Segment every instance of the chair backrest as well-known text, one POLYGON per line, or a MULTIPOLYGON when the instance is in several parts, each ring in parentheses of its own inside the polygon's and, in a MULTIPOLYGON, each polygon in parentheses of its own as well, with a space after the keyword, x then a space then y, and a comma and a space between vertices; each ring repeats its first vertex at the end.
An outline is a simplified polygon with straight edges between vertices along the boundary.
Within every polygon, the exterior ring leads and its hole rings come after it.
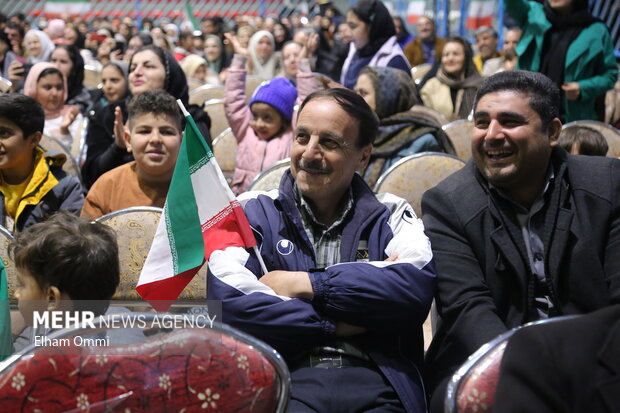
POLYGON ((42 148, 47 152, 57 153, 61 153, 65 155, 67 159, 66 160, 62 167, 64 171, 73 175, 77 177, 81 180, 81 172, 76 160, 73 156, 70 149, 68 148, 57 139, 51 136, 43 135, 39 143, 42 148))
POLYGON ((246 88, 245 90, 246 98, 249 102, 249 100, 254 92, 262 82, 263 82, 268 79, 266 79, 261 77, 251 75, 247 75, 249 76, 246 76, 246 88))
POLYGON ((286 158, 277 162, 277 163, 266 169, 256 176, 248 188, 248 191, 254 190, 267 191, 278 188, 283 175, 290 166, 290 158, 286 158))
POLYGON ((42 347, 30 346, 0 363, 0 412, 31 411, 54 412, 100 411, 145 412, 188 411, 282 413, 287 407, 290 390, 290 375, 283 359, 275 350, 264 343, 231 327, 217 323, 211 327, 189 328, 175 328, 146 338, 141 328, 109 329, 113 322, 120 326, 122 320, 142 320, 145 325, 151 326, 167 317, 181 327, 193 319, 171 314, 123 313, 94 321, 94 328, 77 328, 61 330, 46 337, 56 341, 42 347), (133 343, 119 346, 112 343, 113 335, 108 346, 104 337, 106 333, 124 333, 132 333, 133 343))
POLYGON ((206 84, 189 91, 189 103, 192 104, 201 105, 206 102, 213 99, 223 99, 224 95, 224 87, 217 85, 206 84))
POLYGON ((204 109, 208 114, 211 120, 211 125, 210 132, 212 137, 217 137, 230 126, 224 112, 224 103, 223 99, 212 99, 205 102, 204 109))
POLYGON ((432 65, 427 63, 425 63, 415 66, 411 69, 411 75, 413 79, 415 84, 420 84, 425 75, 429 72, 432 67, 432 65))
POLYGON ((460 159, 452 155, 443 153, 427 152, 411 155, 402 159, 390 167, 387 171, 382 174, 374 188, 374 193, 388 192, 406 199, 412 206, 417 216, 421 217, 421 203, 422 195, 429 189, 435 186, 445 178, 463 167, 465 163, 460 159))
POLYGON ((12 82, 9 80, 5 78, 0 76, 0 92, 4 93, 8 93, 9 92, 12 85, 12 82))
POLYGON ((84 65, 84 79, 83 84, 88 87, 94 89, 98 88, 98 87, 101 82, 101 71, 96 69, 93 65, 84 65))
POLYGON ((620 155, 620 130, 619 130, 612 126, 598 121, 590 120, 578 120, 563 125, 563 129, 572 126, 585 126, 596 130, 601 133, 608 143, 609 148, 607 154, 607 156, 618 158, 620 155))
POLYGON ((228 128, 213 140, 213 151, 216 159, 229 185, 232 183, 232 178, 236 165, 236 161, 237 141, 232 132, 231 128, 228 128))
POLYGON ((501 362, 508 340, 517 330, 531 326, 574 318, 574 315, 570 315, 540 320, 513 328, 480 347, 476 352, 472 354, 453 376, 448 384, 444 406, 444 413, 484 413, 492 411, 495 393, 499 379, 501 362))
POLYGON ((457 156, 461 159, 465 161, 469 160, 471 157, 471 142, 473 130, 473 122, 465 119, 459 119, 461 120, 456 120, 445 125, 442 128, 451 140, 456 151, 457 156))
POLYGON ((0 256, 2 259, 7 278, 8 292, 9 301, 15 301, 15 287, 17 284, 17 271, 14 263, 10 258, 8 252, 8 247, 14 238, 12 233, 6 228, 0 225, 0 256))
MULTIPOLYGON (((120 272, 120 283, 112 299, 120 303, 128 301, 130 302, 143 301, 135 289, 143 266, 149 251, 159 223, 162 209, 154 207, 132 207, 115 211, 98 218, 97 221, 107 225, 114 229, 117 234, 117 239, 119 250, 120 272)), ((194 301, 206 300, 206 273, 207 269, 206 263, 182 292, 178 299, 194 301)))

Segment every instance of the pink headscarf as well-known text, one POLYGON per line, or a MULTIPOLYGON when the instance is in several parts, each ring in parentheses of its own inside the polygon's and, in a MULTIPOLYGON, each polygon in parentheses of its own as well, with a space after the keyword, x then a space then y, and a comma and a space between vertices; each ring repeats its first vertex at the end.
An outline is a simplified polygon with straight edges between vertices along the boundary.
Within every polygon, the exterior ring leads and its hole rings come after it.
POLYGON ((64 33, 66 26, 65 22, 60 19, 52 19, 48 24, 47 28, 47 32, 50 37, 55 43, 59 40, 64 40, 64 33))
MULTIPOLYGON (((49 68, 58 69, 54 64, 47 62, 40 62, 33 65, 28 74, 25 80, 24 87, 24 95, 31 97, 38 101, 37 96, 37 84, 40 74, 45 70, 49 68)), ((71 109, 71 105, 63 105, 58 108, 50 111, 44 108, 45 115, 45 119, 52 119, 65 114, 65 113, 71 109)), ((67 78, 59 71, 63 81, 63 103, 67 101, 68 94, 67 78)))

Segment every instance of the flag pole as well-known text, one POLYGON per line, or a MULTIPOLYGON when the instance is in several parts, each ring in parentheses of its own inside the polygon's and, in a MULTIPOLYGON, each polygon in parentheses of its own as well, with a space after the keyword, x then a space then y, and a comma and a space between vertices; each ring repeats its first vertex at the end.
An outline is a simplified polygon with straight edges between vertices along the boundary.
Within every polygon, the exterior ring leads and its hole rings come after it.
MULTIPOLYGON (((254 244, 253 249, 258 260, 262 271, 263 271, 263 275, 268 273, 266 266, 262 257, 256 245, 255 246, 254 244)), ((192 119, 191 116, 180 99, 177 99, 177 103, 180 108, 182 112, 184 117, 192 119)), ((206 147, 206 143, 204 141, 204 137, 201 141, 206 147)), ((230 194, 234 197, 234 195, 230 194)))

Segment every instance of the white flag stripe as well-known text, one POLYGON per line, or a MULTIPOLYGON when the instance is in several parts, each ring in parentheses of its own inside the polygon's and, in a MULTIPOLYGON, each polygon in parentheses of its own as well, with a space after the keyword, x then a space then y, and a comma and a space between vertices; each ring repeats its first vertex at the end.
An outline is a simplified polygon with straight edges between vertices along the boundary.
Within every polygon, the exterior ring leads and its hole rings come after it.
POLYGON ((143 267, 149 269, 149 277, 148 282, 160 281, 169 278, 170 274, 174 274, 172 251, 170 250, 169 236, 166 225, 166 209, 164 209, 159 222, 155 236, 148 255, 143 267))
MULTIPOLYGON (((214 190, 214 188, 222 188, 223 184, 220 181, 217 172, 219 168, 216 164, 215 158, 211 158, 210 161, 190 175, 194 192, 197 203, 198 212, 201 226, 223 210, 229 207, 231 200, 227 192, 223 190, 214 190), (209 202, 199 202, 206 199, 209 202)), ((230 190, 225 182, 226 188, 230 190)), ((229 193, 232 197, 232 192, 229 193)))

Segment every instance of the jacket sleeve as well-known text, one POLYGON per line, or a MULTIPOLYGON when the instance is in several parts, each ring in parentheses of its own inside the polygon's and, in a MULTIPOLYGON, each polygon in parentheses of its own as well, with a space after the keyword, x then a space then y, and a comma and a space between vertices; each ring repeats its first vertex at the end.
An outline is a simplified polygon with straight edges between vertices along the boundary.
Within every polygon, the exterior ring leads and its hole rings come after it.
POLYGON ((613 183, 611 192, 613 199, 611 221, 609 227, 609 232, 605 250, 605 273, 607 276, 607 282, 609 287, 612 304, 620 304, 620 161, 614 160, 611 168, 610 181, 613 183))
POLYGON ((313 304, 322 314, 332 319, 363 327, 375 332, 386 333, 414 329, 422 325, 427 315, 433 298, 435 279, 430 243, 424 232, 423 225, 407 202, 390 194, 382 194, 379 198, 392 211, 388 224, 393 235, 385 247, 385 257, 397 256, 397 260, 393 262, 380 261, 372 262, 349 262, 330 266, 323 271, 310 273, 314 293, 313 304))
POLYGON ((595 76, 585 79, 575 79, 580 87, 580 100, 588 100, 604 94, 608 90, 613 89, 618 76, 618 69, 614 55, 614 49, 609 32, 604 24, 596 24, 599 34, 591 40, 601 45, 601 53, 595 57, 595 76))
POLYGON ((245 66, 247 57, 239 55, 234 55, 232 63, 228 71, 225 83, 224 100, 224 109, 226 117, 234 135, 239 143, 245 136, 246 132, 249 127, 252 115, 246 101, 245 88, 245 81, 247 73, 245 66))
POLYGON ((65 210, 77 215, 79 215, 83 205, 84 200, 83 189, 77 177, 68 174, 61 180, 65 181, 61 197, 62 197, 59 210, 65 210))
POLYGON ((431 242, 438 275, 436 302, 438 312, 441 319, 440 325, 427 354, 427 363, 431 376, 431 388, 438 383, 433 381, 452 374, 455 369, 483 344, 507 330, 506 326, 500 317, 480 264, 467 237, 464 225, 459 219, 458 206, 453 203, 453 199, 436 187, 426 192, 421 201, 425 227, 431 242))
POLYGON ((293 354, 304 348, 309 348, 320 344, 326 337, 334 334, 335 330, 334 322, 320 315, 309 301, 279 296, 270 288, 259 281, 260 269, 255 266, 256 259, 251 259, 249 251, 240 247, 230 247, 222 251, 216 251, 211 255, 208 266, 209 271, 207 291, 209 300, 222 300, 223 321, 265 341, 283 353, 293 354))

